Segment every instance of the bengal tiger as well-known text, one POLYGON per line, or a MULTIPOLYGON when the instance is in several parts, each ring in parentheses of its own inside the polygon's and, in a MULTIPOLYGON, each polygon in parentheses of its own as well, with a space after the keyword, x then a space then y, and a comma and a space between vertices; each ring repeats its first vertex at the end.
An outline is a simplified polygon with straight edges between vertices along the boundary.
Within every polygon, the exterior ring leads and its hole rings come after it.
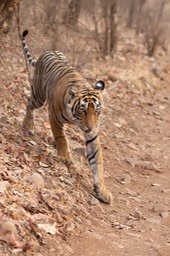
POLYGON ((91 86, 69 63, 63 53, 58 51, 47 51, 40 56, 37 60, 33 59, 28 49, 25 39, 29 30, 25 30, 22 34, 22 44, 25 55, 29 62, 34 68, 35 66, 34 74, 31 86, 31 94, 28 99, 25 117, 23 123, 23 129, 29 131, 34 131, 34 110, 41 107, 44 103, 46 101, 48 105, 49 119, 53 135, 55 140, 59 158, 66 164, 71 163, 72 159, 70 151, 68 146, 68 142, 63 129, 65 123, 69 123, 76 124, 82 131, 85 138, 87 159, 93 173, 94 189, 96 196, 99 200, 105 203, 110 203, 112 200, 112 196, 109 190, 106 189, 103 174, 103 160, 102 151, 99 139, 99 128, 101 112, 103 103, 102 102, 102 93, 105 87, 105 83, 101 80, 97 81, 95 85, 91 86))

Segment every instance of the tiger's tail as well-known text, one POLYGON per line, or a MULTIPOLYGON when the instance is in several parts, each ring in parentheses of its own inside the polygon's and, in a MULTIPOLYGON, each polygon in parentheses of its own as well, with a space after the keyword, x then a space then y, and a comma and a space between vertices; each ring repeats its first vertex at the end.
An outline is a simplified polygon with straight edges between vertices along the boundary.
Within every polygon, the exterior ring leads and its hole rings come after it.
POLYGON ((26 43, 26 39, 25 39, 28 33, 28 30, 25 30, 22 34, 21 41, 22 39, 22 44, 24 52, 24 53, 30 64, 34 67, 35 67, 37 60, 33 59, 29 51, 26 43))

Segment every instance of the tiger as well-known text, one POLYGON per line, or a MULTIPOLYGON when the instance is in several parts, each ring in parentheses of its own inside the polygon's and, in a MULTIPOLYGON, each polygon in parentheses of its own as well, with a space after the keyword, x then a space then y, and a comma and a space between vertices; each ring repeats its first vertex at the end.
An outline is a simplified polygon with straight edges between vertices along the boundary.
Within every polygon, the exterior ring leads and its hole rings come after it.
POLYGON ((112 200, 112 194, 106 187, 103 174, 103 161, 102 150, 99 137, 99 130, 101 113, 103 106, 103 99, 102 95, 105 88, 105 83, 101 80, 97 81, 93 86, 82 77, 78 71, 70 65, 67 59, 63 53, 59 51, 47 51, 41 54, 37 60, 32 58, 26 43, 26 37, 29 30, 25 30, 22 34, 21 38, 23 50, 27 60, 34 68, 34 74, 32 79, 30 96, 27 101, 26 112, 23 122, 23 129, 28 132, 34 132, 34 110, 41 107, 46 102, 48 107, 49 119, 50 124, 57 150, 59 159, 67 165, 73 162, 67 138, 64 131, 64 125, 68 123, 77 125, 83 133, 86 147, 86 156, 93 175, 93 181, 95 196, 98 199, 102 202, 109 204, 112 200))

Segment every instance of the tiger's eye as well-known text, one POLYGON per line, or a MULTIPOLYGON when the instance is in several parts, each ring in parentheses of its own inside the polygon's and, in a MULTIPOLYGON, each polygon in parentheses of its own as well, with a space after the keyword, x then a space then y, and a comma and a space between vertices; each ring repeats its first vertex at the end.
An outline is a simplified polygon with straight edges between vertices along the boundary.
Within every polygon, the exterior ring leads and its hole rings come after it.
POLYGON ((101 109, 101 105, 102 104, 98 103, 96 105, 96 110, 97 110, 101 109))

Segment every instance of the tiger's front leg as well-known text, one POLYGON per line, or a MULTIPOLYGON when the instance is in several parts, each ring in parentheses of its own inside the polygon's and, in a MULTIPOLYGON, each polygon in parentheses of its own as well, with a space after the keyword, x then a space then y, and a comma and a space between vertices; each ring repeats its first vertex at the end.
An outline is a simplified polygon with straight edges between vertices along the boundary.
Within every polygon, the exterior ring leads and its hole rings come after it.
POLYGON ((70 153, 67 139, 63 130, 63 124, 58 121, 57 118, 53 112, 49 110, 49 118, 51 127, 56 144, 57 151, 58 151, 59 160, 61 160, 64 164, 69 165, 71 163, 72 163, 71 157, 71 153, 70 153))
POLYGON ((87 149, 87 158, 89 163, 92 170, 94 181, 94 188, 96 195, 97 198, 101 201, 105 203, 111 203, 112 199, 112 195, 110 191, 106 189, 106 188, 103 175, 103 159, 101 147, 100 142, 98 135, 92 131, 92 132, 85 134, 86 143, 87 149))

